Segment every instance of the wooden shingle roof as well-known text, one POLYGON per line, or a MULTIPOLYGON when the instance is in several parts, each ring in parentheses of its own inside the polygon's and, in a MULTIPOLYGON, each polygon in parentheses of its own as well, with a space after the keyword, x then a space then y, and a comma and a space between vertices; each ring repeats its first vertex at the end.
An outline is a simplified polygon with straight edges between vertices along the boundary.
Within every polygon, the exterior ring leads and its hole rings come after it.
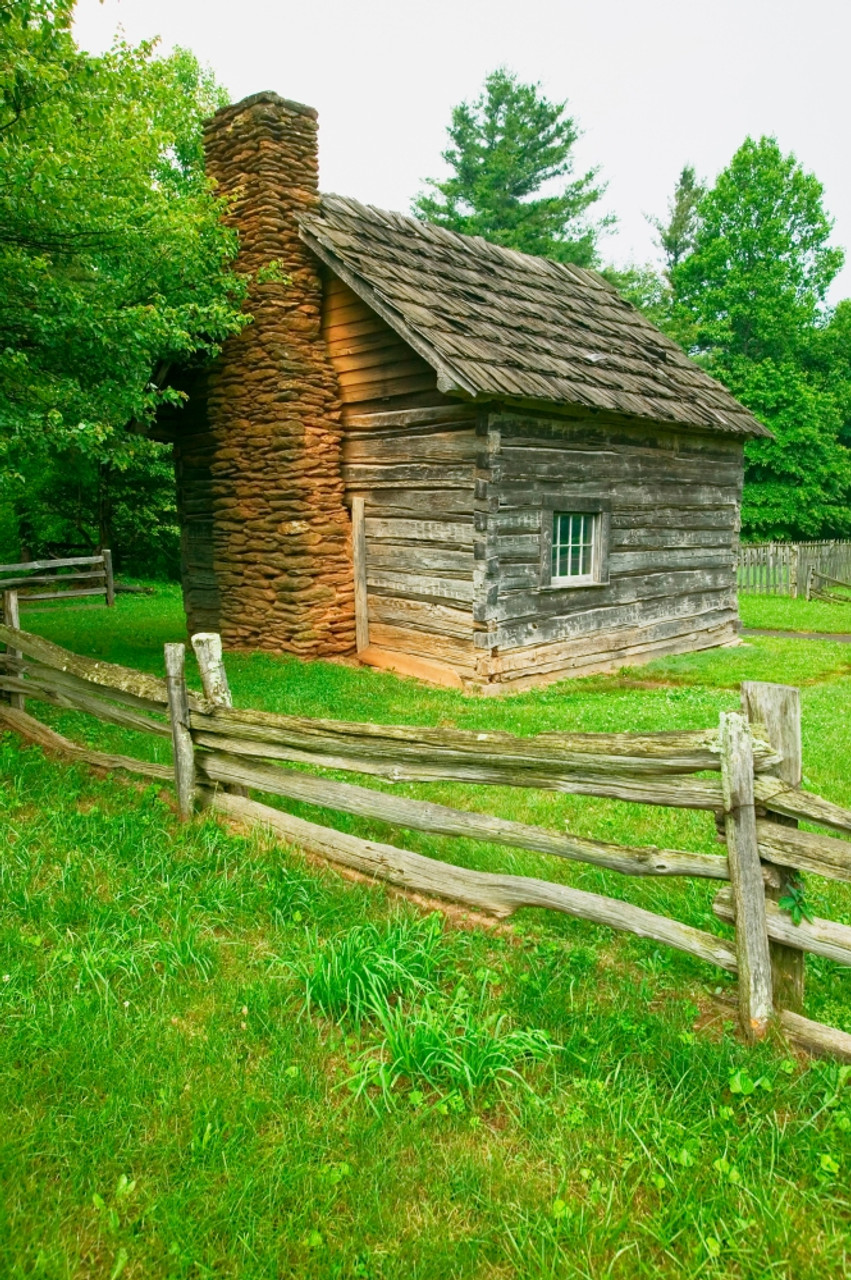
POLYGON ((583 406, 743 436, 770 436, 770 432, 721 385, 695 364, 596 272, 527 255, 391 212, 382 211, 343 197, 325 196, 317 213, 299 217, 300 234, 309 247, 437 370, 439 388, 473 396, 583 406))

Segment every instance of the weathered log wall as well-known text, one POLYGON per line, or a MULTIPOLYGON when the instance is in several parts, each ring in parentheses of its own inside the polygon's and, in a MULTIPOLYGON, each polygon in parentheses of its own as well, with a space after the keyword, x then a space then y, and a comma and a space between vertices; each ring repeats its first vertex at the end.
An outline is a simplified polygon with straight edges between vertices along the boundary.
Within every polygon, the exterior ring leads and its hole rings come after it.
POLYGON ((369 648, 359 656, 365 661, 456 684, 475 678, 475 652, 473 644, 474 550, 473 507, 476 451, 475 410, 459 405, 351 418, 344 447, 344 475, 349 492, 364 498, 369 648), (399 662, 401 654, 417 660, 414 664, 399 662))
POLYGON ((355 495, 364 498, 368 629, 368 647, 359 654, 362 661, 456 685, 475 676, 472 612, 473 588, 473 500, 476 447, 476 410, 438 392, 435 371, 345 284, 326 270, 322 329, 338 378, 346 428, 343 471, 349 503, 355 495))
POLYGON ((566 675, 608 670, 663 653, 687 651, 727 643, 735 639, 737 619, 735 562, 742 480, 742 444, 735 439, 589 418, 536 417, 508 410, 490 415, 482 458, 490 460, 477 519, 484 544, 482 581, 474 608, 480 675, 513 687, 566 675), (582 587, 540 589, 542 520, 547 502, 570 511, 571 501, 611 503, 611 527, 607 583, 582 587))
POLYGON ((184 534, 185 593, 191 631, 218 625, 227 647, 271 649, 316 657, 349 653, 354 648, 354 613, 349 518, 345 507, 340 452, 342 429, 337 382, 321 333, 321 284, 318 265, 297 234, 296 215, 318 204, 317 113, 264 92, 219 112, 205 127, 207 167, 222 193, 236 196, 226 218, 240 232, 239 268, 252 272, 277 260, 290 280, 253 284, 249 304, 254 322, 229 342, 196 393, 205 403, 206 423, 182 423, 175 444, 184 534))

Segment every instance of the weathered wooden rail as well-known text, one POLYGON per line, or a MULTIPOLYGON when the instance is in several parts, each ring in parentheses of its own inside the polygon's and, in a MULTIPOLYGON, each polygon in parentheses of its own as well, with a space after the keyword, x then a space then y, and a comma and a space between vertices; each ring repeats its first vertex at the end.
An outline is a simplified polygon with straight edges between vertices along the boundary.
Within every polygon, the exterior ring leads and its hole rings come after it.
MULTIPOLYGON (((103 595, 108 606, 114 605, 115 589, 111 551, 105 548, 99 555, 40 560, 0 565, 0 598, 12 591, 17 594, 19 604, 23 601, 40 601, 103 595)), ((8 621, 8 616, 4 613, 4 621, 8 621)))
POLYGON ((805 593, 810 599, 809 586, 811 575, 847 582, 851 577, 851 541, 820 541, 799 543, 774 542, 759 544, 741 544, 738 549, 737 566, 738 590, 743 593, 786 595, 796 597, 805 593))
POLYGON ((851 583, 819 572, 811 565, 806 580, 806 600, 819 599, 836 603, 851 604, 851 583))
POLYGON ((742 686, 742 713, 724 713, 717 730, 665 733, 547 733, 525 738, 506 733, 349 723, 233 708, 218 635, 193 636, 204 692, 186 688, 184 645, 166 645, 164 679, 77 655, 13 626, 0 625, 0 698, 0 724, 83 763, 175 781, 180 812, 187 819, 202 806, 244 823, 261 825, 304 850, 395 885, 505 917, 523 905, 548 908, 656 940, 737 974, 741 1026, 750 1038, 760 1037, 775 1015, 788 1035, 808 1048, 851 1058, 851 1035, 803 1018, 805 951, 851 965, 851 927, 825 920, 793 921, 779 904, 805 871, 851 883, 851 840, 797 830, 801 820, 851 836, 851 812, 801 788, 800 695, 795 688, 755 683, 742 686), (305 820, 252 797, 260 793, 384 822, 396 828, 478 840, 599 866, 630 876, 698 877, 725 882, 714 902, 717 918, 736 927, 733 941, 619 900, 530 877, 475 871, 305 820), (388 780, 444 780, 542 789, 711 812, 723 831, 727 854, 611 844, 329 777, 322 769, 388 780), (29 700, 83 711, 114 725, 172 739, 172 765, 80 747, 26 712, 29 700))

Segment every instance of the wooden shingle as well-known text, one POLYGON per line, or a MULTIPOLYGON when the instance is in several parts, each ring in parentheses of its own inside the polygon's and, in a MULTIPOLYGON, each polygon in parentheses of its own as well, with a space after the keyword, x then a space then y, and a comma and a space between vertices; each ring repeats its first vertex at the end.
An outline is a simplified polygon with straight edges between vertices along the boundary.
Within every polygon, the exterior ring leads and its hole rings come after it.
POLYGON ((311 249, 437 371, 439 387, 475 398, 505 397, 588 407, 741 436, 771 436, 766 427, 594 271, 530 256, 398 214, 382 211, 343 197, 325 196, 318 211, 299 218, 300 235, 311 249))

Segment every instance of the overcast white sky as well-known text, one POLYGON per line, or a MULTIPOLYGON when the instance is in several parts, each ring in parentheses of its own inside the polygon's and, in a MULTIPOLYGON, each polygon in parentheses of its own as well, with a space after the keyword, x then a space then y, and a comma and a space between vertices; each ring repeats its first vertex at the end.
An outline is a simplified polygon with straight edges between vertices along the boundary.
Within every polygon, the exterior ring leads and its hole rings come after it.
MULTIPOLYGON (((827 210, 836 218, 835 241, 851 251, 851 165, 849 161, 848 52, 851 45, 850 0, 512 0, 151 0, 79 0, 76 30, 80 45, 95 52, 109 46, 119 26, 132 43, 159 34, 165 48, 185 44, 213 69, 235 100, 264 88, 312 105, 320 112, 321 188, 406 212, 424 177, 442 174, 440 156, 452 105, 476 95, 487 72, 505 64, 526 80, 540 81, 551 99, 567 99, 585 134, 575 151, 578 170, 598 164, 609 183, 604 205, 619 218, 619 228, 602 245, 606 261, 653 261, 655 252, 644 213, 663 213, 677 175, 686 160, 711 179, 748 134, 774 133, 824 184, 827 210)), ((833 300, 851 294, 851 261, 832 291, 833 300)))

